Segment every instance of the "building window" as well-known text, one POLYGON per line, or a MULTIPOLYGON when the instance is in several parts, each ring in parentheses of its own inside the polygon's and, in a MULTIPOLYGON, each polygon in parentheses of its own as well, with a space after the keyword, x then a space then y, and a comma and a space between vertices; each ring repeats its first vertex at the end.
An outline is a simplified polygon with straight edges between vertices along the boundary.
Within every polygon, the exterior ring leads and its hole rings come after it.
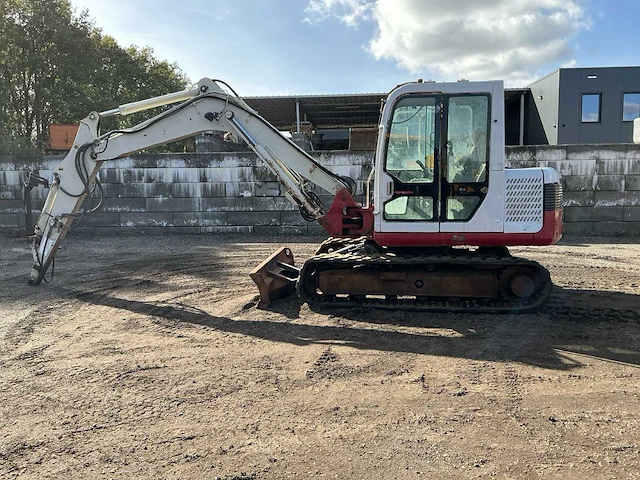
POLYGON ((601 94, 582 94, 582 123, 600 123, 601 98, 601 94))
POLYGON ((632 121, 639 117, 640 117, 640 93, 625 93, 623 96, 623 121, 632 121))

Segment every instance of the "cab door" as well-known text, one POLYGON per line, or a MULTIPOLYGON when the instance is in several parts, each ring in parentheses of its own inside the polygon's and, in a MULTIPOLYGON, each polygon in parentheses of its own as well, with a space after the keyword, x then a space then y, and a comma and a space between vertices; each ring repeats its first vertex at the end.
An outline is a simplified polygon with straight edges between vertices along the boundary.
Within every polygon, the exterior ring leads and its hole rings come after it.
POLYGON ((445 95, 443 100, 442 157, 442 165, 440 183, 441 194, 440 211, 441 231, 463 231, 461 223, 470 221, 483 203, 489 190, 490 106, 490 94, 472 93, 474 94, 463 94, 445 95))
POLYGON ((381 187, 385 198, 378 214, 382 218, 376 230, 384 232, 439 232, 440 203, 441 149, 442 117, 443 99, 442 94, 432 94, 426 95, 410 94, 399 98, 395 103, 386 131, 384 162, 381 174, 381 187))

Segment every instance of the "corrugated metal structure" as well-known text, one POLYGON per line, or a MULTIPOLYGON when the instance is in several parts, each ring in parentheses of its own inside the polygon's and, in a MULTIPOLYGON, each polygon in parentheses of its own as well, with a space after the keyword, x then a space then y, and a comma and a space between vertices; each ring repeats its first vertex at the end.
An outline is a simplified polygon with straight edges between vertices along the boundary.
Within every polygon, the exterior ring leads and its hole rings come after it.
POLYGON ((313 95, 297 96, 278 96, 244 97, 245 101, 276 127, 280 129, 294 129, 297 121, 308 121, 317 129, 324 129, 358 127, 371 127, 377 125, 379 118, 382 99, 386 97, 387 93, 370 93, 368 94, 313 95))

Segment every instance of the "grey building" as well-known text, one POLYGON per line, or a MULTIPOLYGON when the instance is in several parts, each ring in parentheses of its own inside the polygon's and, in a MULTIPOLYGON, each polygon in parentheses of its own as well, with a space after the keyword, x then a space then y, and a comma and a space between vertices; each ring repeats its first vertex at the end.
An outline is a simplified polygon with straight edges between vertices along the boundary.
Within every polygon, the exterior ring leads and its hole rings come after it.
POLYGON ((602 68, 561 68, 538 80, 529 86, 525 99, 524 118, 524 143, 529 145, 544 144, 552 145, 594 143, 631 143, 633 138, 633 119, 640 117, 640 67, 606 67, 602 68))

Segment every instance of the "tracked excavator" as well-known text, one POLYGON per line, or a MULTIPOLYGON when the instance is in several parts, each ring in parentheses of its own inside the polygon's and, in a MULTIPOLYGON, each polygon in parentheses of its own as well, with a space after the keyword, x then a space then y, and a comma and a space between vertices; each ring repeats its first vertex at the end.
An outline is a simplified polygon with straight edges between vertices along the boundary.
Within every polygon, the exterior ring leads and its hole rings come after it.
POLYGON ((272 299, 294 291, 311 306, 351 307, 468 312, 520 312, 538 309, 550 295, 552 286, 549 271, 536 262, 512 256, 506 247, 520 245, 551 245, 560 239, 562 232, 562 192, 558 173, 550 168, 506 169, 505 164, 503 83, 499 81, 438 83, 417 81, 396 86, 382 102, 374 164, 364 187, 364 202, 355 202, 356 181, 333 173, 283 135, 238 96, 225 82, 205 78, 183 91, 128 104, 101 113, 91 112, 81 123, 73 146, 53 173, 50 191, 36 225, 32 248, 34 260, 28 283, 39 285, 51 270, 57 248, 74 221, 98 210, 103 198, 98 172, 103 161, 121 158, 148 148, 209 131, 231 132, 246 143, 280 181, 284 195, 298 207, 304 219, 319 223, 330 236, 300 268, 296 267, 290 249, 284 246, 251 273, 261 293, 260 307, 266 307, 272 299), (125 115, 156 107, 174 104, 161 113, 132 128, 99 133, 100 119, 115 115, 125 115), (311 183, 335 196, 327 208, 310 188, 311 183))

